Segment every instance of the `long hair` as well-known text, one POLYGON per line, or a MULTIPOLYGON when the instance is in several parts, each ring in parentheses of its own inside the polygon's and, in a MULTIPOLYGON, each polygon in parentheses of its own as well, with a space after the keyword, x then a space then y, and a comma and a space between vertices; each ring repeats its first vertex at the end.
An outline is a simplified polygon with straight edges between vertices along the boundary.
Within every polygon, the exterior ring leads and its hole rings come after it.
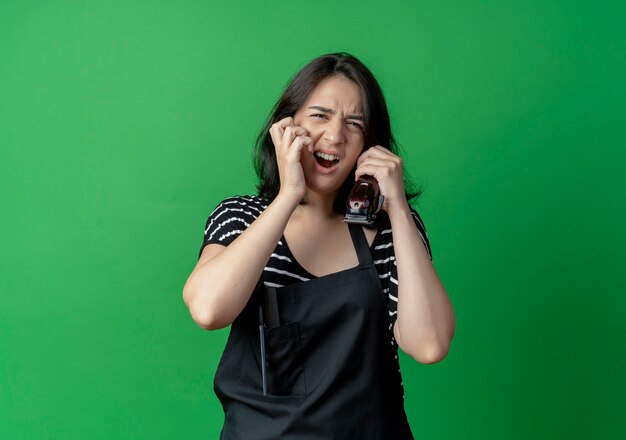
MULTIPOLYGON (((253 151, 254 166, 258 177, 257 191, 259 195, 272 201, 278 194, 280 187, 279 174, 274 145, 269 130, 273 124, 288 116, 292 117, 305 103, 312 92, 324 79, 334 76, 341 76, 355 83, 360 89, 365 120, 364 143, 364 151, 375 145, 381 145, 397 155, 397 144, 392 132, 386 103, 380 86, 371 71, 361 61, 347 53, 342 52, 323 55, 314 59, 297 72, 286 87, 282 95, 272 109, 268 118, 256 141, 253 151)), ((334 204, 334 211, 340 214, 345 214, 345 202, 350 190, 354 184, 354 169, 341 187, 336 196, 334 204)), ((407 182, 405 178, 405 192, 408 201, 418 197, 423 192, 421 188, 416 191, 407 191, 407 182)))

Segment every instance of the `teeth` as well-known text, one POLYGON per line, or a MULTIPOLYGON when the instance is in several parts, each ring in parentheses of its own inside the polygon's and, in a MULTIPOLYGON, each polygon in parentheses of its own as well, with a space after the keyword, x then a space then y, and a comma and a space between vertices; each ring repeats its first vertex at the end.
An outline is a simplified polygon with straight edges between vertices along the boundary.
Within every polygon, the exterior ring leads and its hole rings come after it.
POLYGON ((330 154, 328 154, 321 152, 317 151, 319 152, 315 152, 315 156, 316 155, 321 158, 330 161, 338 161, 339 159, 338 157, 330 154))

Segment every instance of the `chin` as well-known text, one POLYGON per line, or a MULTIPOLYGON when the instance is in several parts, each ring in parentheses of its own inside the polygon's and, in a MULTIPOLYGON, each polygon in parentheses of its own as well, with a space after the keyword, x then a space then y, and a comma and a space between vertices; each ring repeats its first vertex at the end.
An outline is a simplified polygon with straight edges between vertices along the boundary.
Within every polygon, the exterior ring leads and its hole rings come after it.
POLYGON ((318 194, 323 195, 334 196, 338 192, 342 185, 327 185, 311 183, 307 183, 307 190, 318 194))
POLYGON ((340 168, 329 174, 325 174, 318 172, 315 163, 309 163, 303 165, 307 189, 321 195, 335 195, 341 188, 353 169, 340 168))
POLYGON ((333 196, 339 191, 342 186, 343 182, 338 182, 334 179, 325 179, 315 178, 313 179, 307 179, 306 182, 307 190, 315 193, 321 195, 333 196))

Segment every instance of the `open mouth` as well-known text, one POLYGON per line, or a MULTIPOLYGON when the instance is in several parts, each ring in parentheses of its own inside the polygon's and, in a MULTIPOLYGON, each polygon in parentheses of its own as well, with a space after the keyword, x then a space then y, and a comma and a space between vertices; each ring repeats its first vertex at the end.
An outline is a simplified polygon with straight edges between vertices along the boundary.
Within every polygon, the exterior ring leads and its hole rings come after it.
POLYGON ((313 154, 316 160, 319 165, 325 168, 330 168, 334 166, 339 163, 339 158, 336 156, 318 151, 313 154))

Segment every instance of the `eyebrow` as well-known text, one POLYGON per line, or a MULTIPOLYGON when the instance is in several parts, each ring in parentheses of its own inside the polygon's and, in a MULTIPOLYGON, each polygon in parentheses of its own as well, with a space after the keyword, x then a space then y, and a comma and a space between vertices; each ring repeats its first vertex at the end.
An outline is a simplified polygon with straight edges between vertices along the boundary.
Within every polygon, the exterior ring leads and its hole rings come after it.
MULTIPOLYGON (((334 110, 326 108, 319 106, 310 106, 309 109, 312 109, 320 111, 325 113, 329 113, 334 115, 336 113, 334 110)), ((354 119, 363 121, 365 120, 364 116, 358 115, 347 115, 347 119, 354 119)))

